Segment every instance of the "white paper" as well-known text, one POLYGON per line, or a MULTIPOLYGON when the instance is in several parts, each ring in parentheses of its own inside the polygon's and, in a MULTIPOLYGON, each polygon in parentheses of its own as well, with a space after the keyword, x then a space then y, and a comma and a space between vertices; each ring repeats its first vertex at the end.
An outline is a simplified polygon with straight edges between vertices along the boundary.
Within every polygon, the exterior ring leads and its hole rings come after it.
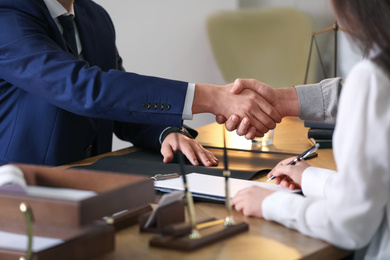
MULTIPOLYGON (((23 251, 27 250, 28 239, 27 235, 11 233, 7 232, 0 231, 0 248, 7 249, 23 251)), ((55 238, 51 238, 36 236, 33 237, 33 242, 32 246, 33 252, 39 252, 44 250, 58 245, 64 242, 63 240, 55 238)))
POLYGON ((6 165, 0 166, 0 190, 13 192, 24 193, 25 189, 27 185, 22 171, 17 167, 13 165, 7 164, 6 165))
POLYGON ((97 195, 97 193, 93 191, 64 188, 58 188, 39 186, 27 186, 26 189, 27 195, 31 196, 48 198, 57 199, 62 199, 67 200, 78 201, 92 197, 97 195))
MULTIPOLYGON (((210 196, 219 197, 225 197, 225 179, 224 177, 195 173, 191 173, 186 175, 187 179, 188 189, 193 193, 201 194, 210 196)), ((232 199, 238 191, 245 188, 252 186, 257 186, 273 190, 291 192, 299 192, 299 190, 295 190, 293 191, 282 186, 271 183, 266 183, 262 182, 230 178, 230 192, 232 199)), ((182 177, 178 178, 164 180, 156 181, 154 183, 155 188, 159 188, 165 190, 184 190, 184 187, 182 177)))

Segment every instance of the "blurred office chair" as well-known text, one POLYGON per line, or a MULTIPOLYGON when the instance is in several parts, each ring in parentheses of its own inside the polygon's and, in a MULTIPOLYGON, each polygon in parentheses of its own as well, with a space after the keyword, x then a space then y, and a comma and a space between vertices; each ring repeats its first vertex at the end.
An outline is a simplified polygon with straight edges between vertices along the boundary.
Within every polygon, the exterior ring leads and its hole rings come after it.
MULTIPOLYGON (((290 8, 273 8, 269 9, 247 9, 232 11, 221 11, 208 17, 207 24, 207 29, 211 47, 218 65, 226 82, 231 82, 238 78, 253 78, 264 82, 274 87, 287 87, 304 83, 310 47, 311 37, 313 30, 313 23, 307 15, 296 9, 290 8)), ((313 65, 308 74, 308 83, 315 82, 316 71, 313 65)), ((310 64, 316 64, 313 56, 310 64)))

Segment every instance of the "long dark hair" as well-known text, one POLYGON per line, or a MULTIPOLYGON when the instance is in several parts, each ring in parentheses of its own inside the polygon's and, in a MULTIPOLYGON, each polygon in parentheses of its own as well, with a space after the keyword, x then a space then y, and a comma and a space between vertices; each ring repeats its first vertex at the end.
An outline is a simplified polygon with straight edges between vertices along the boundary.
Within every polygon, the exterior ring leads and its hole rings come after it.
POLYGON ((378 52, 378 55, 374 56, 373 61, 380 65, 390 76, 390 31, 389 27, 390 23, 390 0, 332 0, 333 7, 337 17, 340 27, 348 31, 356 44, 363 52, 365 56, 371 55, 371 52, 378 52))

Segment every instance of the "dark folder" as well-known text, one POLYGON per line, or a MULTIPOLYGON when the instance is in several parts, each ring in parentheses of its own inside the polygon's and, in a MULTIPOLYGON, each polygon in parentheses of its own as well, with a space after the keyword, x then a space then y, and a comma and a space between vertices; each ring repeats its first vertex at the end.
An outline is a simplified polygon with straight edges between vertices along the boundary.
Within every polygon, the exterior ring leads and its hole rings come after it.
MULTIPOLYGON (((87 169, 125 173, 130 173, 143 175, 151 177, 157 174, 175 173, 179 172, 179 165, 176 157, 172 163, 163 163, 163 156, 158 152, 143 150, 139 150, 128 154, 119 156, 110 156, 102 158, 93 164, 89 165, 73 167, 80 169, 87 169)), ((231 177, 241 179, 256 179, 262 177, 280 161, 297 155, 290 153, 263 152, 235 150, 228 149, 229 163, 229 168, 231 171, 231 177)), ((187 174, 194 172, 218 176, 222 176, 223 166, 223 149, 215 148, 207 148, 219 159, 219 165, 215 167, 193 166, 187 160, 185 169, 187 174)))

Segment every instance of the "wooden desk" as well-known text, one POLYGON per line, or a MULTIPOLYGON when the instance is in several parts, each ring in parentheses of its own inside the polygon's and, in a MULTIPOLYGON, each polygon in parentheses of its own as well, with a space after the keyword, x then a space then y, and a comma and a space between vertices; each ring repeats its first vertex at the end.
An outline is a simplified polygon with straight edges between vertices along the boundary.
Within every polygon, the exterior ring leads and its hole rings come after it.
MULTIPOLYGON (((249 225, 249 231, 192 252, 184 252, 159 248, 149 247, 149 240, 155 235, 144 233, 140 233, 137 225, 118 232, 116 236, 116 251, 102 256, 96 260, 141 259, 192 259, 196 260, 221 259, 325 259, 339 259, 349 254, 349 252, 337 248, 325 242, 305 236, 296 231, 288 229, 278 224, 260 219, 243 217, 240 213, 233 211, 236 221, 246 221, 249 225)), ((292 118, 285 118, 281 124, 277 126, 275 132, 273 149, 288 150, 296 153, 300 153, 309 148, 310 144, 307 139, 307 130, 303 125, 302 121, 292 118)), ((206 203, 196 203, 196 218, 200 220, 212 217, 223 218, 227 215, 223 205, 206 203)), ((210 144, 210 140, 215 143, 222 141, 218 124, 213 124, 199 128, 199 141, 205 145, 210 144)), ((320 149, 318 157, 310 161, 312 165, 334 169, 335 166, 331 149, 320 149)), ((228 137, 230 144, 237 141, 241 146, 246 140, 229 133, 228 137)), ((135 148, 131 148, 115 152, 117 155, 130 152, 135 148)), ((83 163, 91 163, 92 159, 83 163)))

